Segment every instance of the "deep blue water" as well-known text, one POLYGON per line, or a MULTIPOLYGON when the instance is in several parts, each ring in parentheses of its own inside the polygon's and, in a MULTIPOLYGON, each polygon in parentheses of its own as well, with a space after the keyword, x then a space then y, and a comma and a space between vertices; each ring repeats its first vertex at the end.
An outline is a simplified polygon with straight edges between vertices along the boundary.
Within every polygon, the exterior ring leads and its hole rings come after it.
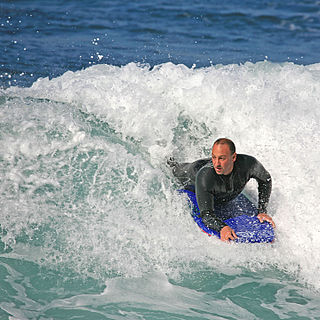
POLYGON ((176 64, 184 64, 190 67, 194 64, 199 67, 219 64, 244 63, 248 61, 255 62, 267 59, 273 62, 291 61, 303 65, 319 62, 320 20, 319 1, 229 1, 225 3, 218 1, 142 1, 29 1, 20 1, 0 1, 0 32, 1 41, 0 50, 1 84, 6 86, 10 80, 12 84, 29 85, 39 77, 54 77, 68 70, 78 70, 96 63, 110 64, 119 66, 132 62, 149 63, 151 66, 170 61, 176 64))
MULTIPOLYGON (((320 58, 320 1, 314 1, 136 1, 17 1, 0 1, 0 320, 33 319, 193 319, 320 319, 320 217, 318 213, 320 184, 319 153, 316 147, 320 142, 320 58), (273 176, 273 189, 268 209, 277 226, 275 243, 266 245, 226 244, 201 232, 193 221, 186 200, 175 191, 178 187, 165 163, 165 157, 173 155, 179 161, 191 161, 209 156, 211 143, 220 136, 233 138, 239 152, 256 156, 273 176)), ((256 184, 249 182, 245 192, 254 201, 257 197, 256 184)))

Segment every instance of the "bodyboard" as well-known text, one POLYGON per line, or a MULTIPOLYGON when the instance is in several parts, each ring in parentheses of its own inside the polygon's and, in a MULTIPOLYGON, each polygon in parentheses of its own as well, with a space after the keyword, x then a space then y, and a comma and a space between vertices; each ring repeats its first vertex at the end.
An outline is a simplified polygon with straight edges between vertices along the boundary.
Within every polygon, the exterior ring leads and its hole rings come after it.
MULTIPOLYGON (((248 243, 269 243, 274 241, 275 237, 273 228, 270 223, 266 222, 261 223, 256 216, 250 216, 246 214, 240 214, 240 215, 224 220, 224 222, 234 230, 238 238, 233 242, 248 243)), ((220 238, 220 234, 214 230, 207 227, 203 222, 200 216, 200 212, 198 206, 195 193, 189 190, 181 189, 178 193, 187 194, 188 198, 189 204, 192 210, 191 214, 194 220, 203 232, 204 232, 210 236, 214 235, 220 238)), ((241 195, 245 201, 250 203, 254 208, 254 205, 245 196, 241 194, 241 195)), ((235 210, 239 211, 239 208, 234 208, 232 207, 228 210, 235 210)))

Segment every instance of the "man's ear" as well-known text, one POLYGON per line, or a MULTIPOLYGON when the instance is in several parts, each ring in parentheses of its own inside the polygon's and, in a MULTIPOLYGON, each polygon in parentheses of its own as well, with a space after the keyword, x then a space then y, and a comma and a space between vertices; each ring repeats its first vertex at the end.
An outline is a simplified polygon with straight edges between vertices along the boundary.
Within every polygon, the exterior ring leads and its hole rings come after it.
POLYGON ((237 157, 236 151, 232 156, 232 161, 235 162, 237 157))

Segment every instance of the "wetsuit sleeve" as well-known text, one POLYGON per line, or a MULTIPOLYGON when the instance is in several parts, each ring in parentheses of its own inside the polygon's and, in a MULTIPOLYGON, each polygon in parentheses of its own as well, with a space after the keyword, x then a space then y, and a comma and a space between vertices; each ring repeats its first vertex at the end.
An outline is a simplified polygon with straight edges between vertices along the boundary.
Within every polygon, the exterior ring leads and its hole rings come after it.
POLYGON ((203 222, 207 227, 212 229, 218 232, 220 232, 222 228, 226 225, 221 218, 217 217, 214 212, 214 195, 209 191, 213 181, 212 180, 213 178, 210 172, 210 168, 204 167, 198 173, 196 177, 195 185, 197 201, 200 212, 200 216, 203 222))
POLYGON ((268 171, 264 168, 260 162, 255 159, 255 163, 253 168, 251 177, 255 179, 258 183, 258 213, 267 213, 267 207, 269 200, 271 192, 272 186, 272 180, 271 176, 268 171))

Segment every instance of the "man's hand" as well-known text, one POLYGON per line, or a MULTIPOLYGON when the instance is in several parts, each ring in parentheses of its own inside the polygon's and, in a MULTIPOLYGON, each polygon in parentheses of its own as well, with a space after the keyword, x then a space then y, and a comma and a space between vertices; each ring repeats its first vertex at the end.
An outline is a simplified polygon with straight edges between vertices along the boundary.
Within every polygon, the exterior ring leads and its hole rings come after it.
POLYGON ((269 222, 272 226, 274 228, 276 227, 274 222, 270 216, 265 213, 261 213, 257 215, 258 220, 259 218, 260 223, 263 223, 265 221, 269 222))
POLYGON ((237 235, 236 234, 232 228, 228 226, 226 226, 222 228, 220 232, 220 239, 223 241, 233 240, 237 239, 237 235))

